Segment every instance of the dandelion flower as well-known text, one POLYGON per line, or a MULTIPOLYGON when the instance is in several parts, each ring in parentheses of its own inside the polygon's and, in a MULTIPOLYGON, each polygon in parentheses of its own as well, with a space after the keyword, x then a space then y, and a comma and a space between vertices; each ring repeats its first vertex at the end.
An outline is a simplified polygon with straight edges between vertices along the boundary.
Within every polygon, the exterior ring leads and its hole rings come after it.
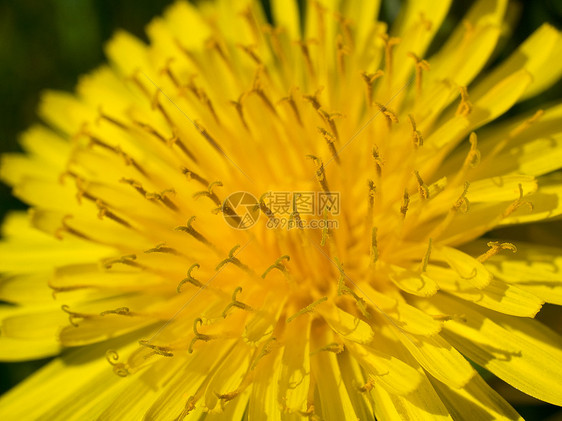
POLYGON ((562 405, 562 338, 533 318, 545 302, 562 305, 562 260, 558 248, 481 236, 494 228, 549 219, 562 214, 562 129, 562 106, 555 105, 492 124, 518 102, 548 89, 561 75, 562 34, 547 24, 541 27, 506 60, 483 73, 504 28, 507 1, 478 0, 436 54, 425 56, 429 45, 447 13, 450 2, 410 1, 391 28, 376 20, 378 2, 307 1, 302 14, 296 1, 271 0, 271 20, 258 1, 236 2, 221 0, 196 6, 179 1, 148 26, 149 46, 121 31, 106 45, 109 64, 80 79, 75 94, 46 92, 39 111, 44 124, 32 127, 20 138, 26 153, 3 156, 1 176, 31 208, 28 214, 12 213, 4 222, 0 288, 1 310, 0 358, 11 361, 60 356, 0 399, 1 419, 251 419, 383 419, 520 419, 514 409, 488 386, 474 367, 478 365, 530 396, 557 405, 562 405))

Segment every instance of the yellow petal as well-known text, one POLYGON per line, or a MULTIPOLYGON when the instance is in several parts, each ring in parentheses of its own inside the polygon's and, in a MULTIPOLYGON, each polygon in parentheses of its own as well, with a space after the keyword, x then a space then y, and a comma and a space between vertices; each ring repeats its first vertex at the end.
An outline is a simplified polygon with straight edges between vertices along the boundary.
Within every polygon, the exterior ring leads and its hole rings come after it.
MULTIPOLYGON (((217 367, 228 357, 230 351, 234 345, 234 341, 227 342, 211 341, 206 343, 204 352, 194 352, 185 365, 169 372, 172 378, 163 378, 157 372, 153 374, 158 377, 161 385, 158 397, 153 401, 149 409, 143 414, 146 419, 163 421, 174 419, 180 415, 187 407, 191 396, 195 396, 199 388, 209 375, 215 372, 217 367), (184 374, 189 372, 189 376, 184 374)), ((195 413, 198 413, 197 408, 202 408, 201 401, 195 404, 195 413)), ((116 400, 114 407, 119 404, 116 400)), ((163 372, 168 373, 167 369, 163 372)))
POLYGON ((374 305, 377 312, 381 314, 382 320, 406 332, 419 335, 426 335, 430 336, 438 333, 441 329, 441 324, 423 312, 405 302, 404 300, 394 299, 386 295, 379 292, 367 285, 360 287, 366 294, 366 301, 368 305, 374 305))
POLYGON ((292 41, 300 40, 301 36, 300 31, 300 14, 298 8, 298 4, 296 0, 272 0, 271 6, 275 25, 285 29, 288 33, 289 36, 292 41))
POLYGON ((450 343, 472 360, 523 392, 544 401, 558 405, 562 404, 562 387, 558 379, 562 377, 562 340, 558 335, 534 320, 507 316, 484 310, 477 310, 472 306, 459 300, 442 296, 436 296, 431 299, 441 314, 457 314, 464 319, 453 319, 445 322, 443 334, 450 343), (501 326, 500 323, 510 324, 511 329, 501 326))
POLYGON ((523 204, 507 216, 501 220, 500 224, 505 225, 517 223, 525 223, 539 221, 557 216, 562 214, 562 190, 560 186, 562 186, 562 173, 554 173, 540 178, 539 179, 539 186, 536 192, 530 194, 522 199, 523 204))
MULTIPOLYGON (((37 419, 50 410, 57 408, 62 412, 66 406, 72 406, 72 402, 79 398, 82 393, 81 407, 73 408, 74 413, 59 416, 55 413, 45 419, 63 420, 68 419, 83 419, 87 415, 81 411, 89 412, 94 410, 89 404, 95 406, 98 393, 103 393, 103 389, 109 391, 123 379, 114 374, 105 357, 105 352, 109 347, 120 350, 127 350, 125 340, 121 339, 100 346, 67 352, 61 357, 56 359, 25 380, 0 398, 0 419, 37 419), (97 387, 93 394, 87 393, 93 387, 97 387)), ((103 410, 104 405, 100 405, 95 409, 100 412, 103 410)))
POLYGON ((485 65, 493 51, 501 32, 501 25, 507 4, 506 0, 496 1, 479 0, 473 6, 465 18, 467 25, 459 25, 436 56, 432 60, 431 77, 437 79, 450 78, 458 85, 466 87, 485 65))
POLYGON ((431 278, 395 265, 390 265, 389 276, 390 280, 394 283, 401 289, 411 294, 426 297, 430 296, 436 293, 439 288, 436 282, 431 278))
POLYGON ((70 94, 56 91, 47 91, 42 95, 39 107, 39 113, 42 119, 54 127, 71 136, 77 134, 85 122, 95 120, 98 111, 87 106, 70 94))
MULTIPOLYGON (((552 247, 539 246, 529 243, 517 242, 517 253, 501 253, 488 260, 484 264, 489 271, 497 278, 514 285, 535 295, 546 302, 562 305, 562 257, 562 250, 552 247)), ((486 247, 485 242, 479 241, 467 246, 471 249, 482 249, 486 247)))
MULTIPOLYGON (((441 246, 439 247, 433 247, 432 254, 432 258, 446 262, 456 274, 450 274, 449 282, 457 283, 460 285, 471 285, 478 289, 483 288, 491 282, 492 278, 491 274, 487 271, 483 264, 471 256, 461 251, 451 247, 441 246)), ((439 269, 439 273, 445 273, 447 269, 431 265, 431 269, 427 271, 428 276, 432 277, 439 269)))
POLYGON ((480 83, 475 87, 475 92, 485 92, 508 75, 524 68, 533 75, 533 82, 521 98, 523 100, 535 95, 546 89, 558 80, 562 74, 562 64, 558 59, 562 53, 562 36, 560 32, 549 24, 543 24, 502 63, 496 68, 480 83))
POLYGON ((124 31, 118 31, 109 42, 105 45, 105 52, 108 58, 111 62, 120 72, 125 77, 133 76, 137 71, 150 72, 152 66, 148 58, 148 48, 141 40, 124 31))
POLYGON ((418 371, 393 355, 388 355, 372 348, 345 341, 346 346, 365 371, 374 382, 393 394, 406 395, 413 392, 418 386, 421 381, 421 376, 418 371))
POLYGON ((309 392, 310 382, 310 347, 309 343, 310 337, 310 317, 297 317, 293 322, 294 335, 290 337, 286 337, 286 343, 283 352, 281 371, 279 383, 279 391, 278 400, 290 411, 307 411, 308 407, 307 400, 309 392))
POLYGON ((250 400, 248 411, 249 419, 267 419, 273 421, 281 421, 281 406, 278 402, 278 383, 280 372, 277 367, 280 362, 281 353, 277 353, 265 356, 255 368, 255 377, 252 386, 252 394, 250 400))
POLYGON ((223 360, 221 365, 217 369, 208 386, 204 399, 206 408, 212 411, 219 405, 220 400, 219 396, 239 393, 241 392, 240 387, 250 366, 250 354, 248 351, 248 347, 243 341, 239 341, 238 343, 229 354, 228 358, 223 360))
POLYGON ((0 361, 11 362, 15 362, 39 359, 50 357, 59 354, 62 348, 61 344, 55 337, 38 339, 23 339, 11 338, 4 336, 0 336, 0 361))
POLYGON ((471 380, 464 388, 458 389, 448 387, 437 381, 431 381, 434 387, 449 410, 454 419, 459 421, 464 420, 469 421, 480 420, 523 421, 522 417, 494 390, 477 374, 471 380))
MULTIPOLYGON (((322 419, 329 421, 339 421, 348 418, 356 418, 355 410, 350 399, 349 394, 342 379, 341 372, 337 357, 333 352, 321 351, 314 354, 311 358, 311 367, 313 371, 319 396, 319 403, 322 419)), ((312 347, 319 348, 333 341, 333 335, 324 333, 316 336, 312 347)))
POLYGON ((368 343, 373 339, 374 333, 370 326, 365 322, 358 318, 342 310, 338 307, 331 306, 328 308, 322 307, 318 307, 317 311, 321 314, 330 327, 339 335, 351 341, 359 343, 368 343))
POLYGON ((460 388, 465 386, 475 373, 468 361, 449 343, 438 334, 430 337, 422 337, 413 335, 406 333, 398 336, 402 343, 409 351, 419 364, 433 376, 440 381, 451 387, 460 388))

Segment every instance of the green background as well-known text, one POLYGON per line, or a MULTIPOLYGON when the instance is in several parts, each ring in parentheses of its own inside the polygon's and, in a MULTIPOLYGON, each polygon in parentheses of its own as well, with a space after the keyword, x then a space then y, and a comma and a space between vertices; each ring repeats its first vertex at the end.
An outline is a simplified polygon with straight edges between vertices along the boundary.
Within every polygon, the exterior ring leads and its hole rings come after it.
MULTIPOLYGON (((103 0, 0 0, 0 152, 20 150, 17 144, 18 134, 37 121, 36 109, 40 93, 45 89, 57 89, 71 91, 76 83, 78 76, 89 71, 104 61, 103 45, 117 29, 122 28, 145 40, 144 26, 173 1, 103 0)), ((494 60, 501 60, 542 23, 548 22, 562 29, 562 0, 516 1, 520 17, 513 33, 504 43, 502 50, 494 60)), ((493 379, 493 384, 509 398, 518 401, 517 410, 527 419, 543 419, 555 413, 558 409, 545 405, 538 405, 493 379)), ((42 360, 34 362, 10 364, 0 364, 0 394, 8 389, 46 362, 42 360)), ((454 0, 453 8, 435 42, 433 48, 437 47, 458 22, 472 0, 454 0)), ((519 105, 512 113, 531 108, 542 102, 559 101, 562 97, 562 83, 558 83, 555 87, 539 97, 519 105)), ((8 187, 0 183, 0 218, 10 209, 26 209, 23 204, 11 196, 8 187)), ((391 22, 400 6, 400 0, 383 0, 382 19, 391 22)), ((555 313, 550 307, 543 312, 555 313)))

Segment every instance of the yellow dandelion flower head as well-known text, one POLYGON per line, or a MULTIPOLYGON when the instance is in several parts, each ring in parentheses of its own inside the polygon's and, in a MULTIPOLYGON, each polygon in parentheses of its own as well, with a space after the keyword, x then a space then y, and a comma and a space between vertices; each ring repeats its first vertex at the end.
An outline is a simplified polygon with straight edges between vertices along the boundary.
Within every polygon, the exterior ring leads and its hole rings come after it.
POLYGON ((31 208, 28 215, 14 213, 5 220, 1 253, 0 299, 17 305, 2 304, 0 358, 10 361, 61 355, 0 400, 1 419, 250 419, 394 420, 399 419, 519 419, 518 413, 487 385, 473 366, 482 367, 528 395, 553 404, 562 405, 562 338, 533 318, 545 302, 562 305, 562 254, 558 248, 481 236, 497 227, 550 219, 562 213, 562 133, 562 106, 556 105, 489 125, 514 105, 547 89, 562 75, 562 33, 547 24, 537 29, 509 58, 482 74, 504 29, 507 0, 477 0, 435 55, 426 53, 452 2, 409 1, 391 27, 376 20, 379 1, 270 0, 267 17, 262 2, 217 0, 196 6, 179 1, 148 26, 149 45, 122 31, 106 47, 109 63, 81 79, 74 94, 47 92, 39 109, 45 125, 34 126, 21 137, 26 154, 3 156, 1 176, 31 208))

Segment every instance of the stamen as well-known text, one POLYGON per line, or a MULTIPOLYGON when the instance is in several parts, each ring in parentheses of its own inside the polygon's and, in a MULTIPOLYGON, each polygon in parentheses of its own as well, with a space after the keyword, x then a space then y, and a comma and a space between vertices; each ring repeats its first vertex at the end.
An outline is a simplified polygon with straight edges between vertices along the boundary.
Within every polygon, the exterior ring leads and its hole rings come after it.
POLYGON ((317 165, 316 176, 317 179, 326 193, 330 193, 325 176, 325 173, 323 163, 319 158, 313 155, 307 155, 308 158, 314 161, 315 164, 317 165))
POLYGON ((251 269, 247 266, 242 263, 239 259, 235 257, 235 253, 238 248, 240 248, 240 245, 236 245, 231 249, 229 253, 229 257, 220 262, 217 266, 215 270, 218 271, 224 266, 229 263, 231 263, 248 272, 252 273, 251 269))
POLYGON ((119 362, 119 356, 116 350, 111 349, 106 351, 106 359, 113 368, 114 373, 121 377, 127 377, 129 373, 128 370, 127 365, 119 362))
POLYGON ((108 116, 107 114, 103 113, 101 105, 100 107, 99 105, 98 110, 99 115, 97 121, 95 122, 99 125, 100 120, 104 120, 108 122, 113 124, 119 128, 125 130, 129 130, 129 127, 125 124, 112 117, 108 116))
POLYGON ((132 228, 132 227, 128 222, 114 214, 113 212, 109 210, 102 200, 98 199, 95 199, 96 206, 97 206, 99 211, 98 213, 98 217, 99 219, 103 219, 103 217, 107 217, 120 224, 128 228, 132 228))
POLYGON ((221 401, 226 402, 227 402, 233 399, 239 395, 240 393, 239 389, 234 391, 223 394, 220 394, 215 392, 215 394, 221 401))
POLYGON ((213 50, 217 52, 219 56, 225 63, 229 68, 231 68, 231 64, 225 52, 218 39, 214 37, 210 37, 205 43, 205 47, 209 49, 209 50, 213 50))
POLYGON ((187 226, 179 226, 173 229, 176 231, 181 231, 186 232, 196 239, 197 240, 204 244, 208 246, 213 247, 213 245, 201 234, 192 227, 192 223, 197 218, 193 215, 188 221, 186 225, 187 226))
POLYGON ((384 75, 384 71, 380 70, 380 69, 373 73, 362 72, 361 74, 362 78, 366 84, 366 96, 367 104, 370 108, 372 105, 373 85, 376 80, 384 75))
POLYGON ((92 316, 88 314, 74 312, 69 309, 71 308, 67 305, 63 305, 62 304, 61 309, 68 314, 69 314, 69 321, 72 326, 76 327, 80 326, 76 323, 76 319, 84 319, 91 318, 92 316))
POLYGON ((304 95, 304 99, 311 103, 314 109, 318 111, 321 107, 321 103, 320 102, 319 97, 322 92, 324 88, 320 87, 313 95, 304 95))
POLYGON ((529 118, 512 130, 509 134, 509 138, 513 138, 517 136, 527 129, 534 123, 538 121, 544 114, 544 110, 540 109, 538 110, 537 110, 533 116, 529 118))
POLYGON ((338 281, 338 291, 337 295, 342 296, 346 294, 351 295, 355 299, 357 307, 364 316, 370 320, 371 316, 367 309, 365 300, 357 295, 356 293, 345 284, 345 280, 346 276, 344 271, 343 266, 340 261, 336 258, 335 260, 339 270, 340 274, 338 281))
POLYGON ((253 87, 251 92, 257 94, 264 103, 269 110, 276 116, 278 116, 277 111, 275 107, 269 98, 268 98, 263 89, 260 77, 261 71, 262 70, 258 70, 255 77, 253 87))
POLYGON ((128 80, 132 81, 149 100, 151 100, 151 95, 148 89, 140 80, 138 76, 139 72, 140 74, 140 69, 136 68, 132 75, 128 77, 128 80))
POLYGON ((278 103, 287 102, 292 110, 299 125, 303 127, 303 123, 301 117, 301 116, 294 98, 294 93, 295 89, 291 89, 290 93, 289 91, 289 96, 287 97, 282 98, 278 103))
POLYGON ((166 247, 165 243, 162 243, 157 245, 153 248, 145 250, 144 253, 168 253, 176 255, 179 255, 179 252, 175 249, 170 247, 166 247))
POLYGON ((372 263, 376 263, 379 257, 379 253, 377 243, 377 228, 373 226, 372 230, 371 241, 371 261, 372 263))
POLYGON ((531 211, 535 208, 531 202, 522 200, 523 198, 523 188, 521 184, 518 185, 519 189, 519 198, 511 204, 508 207, 501 216, 501 220, 507 217, 520 207, 524 205, 528 206, 531 211))
POLYGON ((330 129, 333 133, 334 138, 337 140, 339 139, 339 136, 337 127, 335 123, 335 119, 343 116, 342 114, 337 112, 335 113, 329 113, 322 108, 319 108, 316 110, 320 116, 325 122, 325 123, 329 125, 330 129))
POLYGON ((198 161, 194 154, 188 149, 179 137, 177 133, 179 132, 174 127, 173 132, 174 133, 173 137, 168 140, 167 143, 168 146, 171 147, 176 144, 180 150, 183 154, 194 162, 197 163, 198 161))
POLYGON ((264 273, 260 276, 263 280, 271 270, 276 269, 282 272, 282 273, 286 273, 287 272, 287 268, 285 266, 282 262, 283 261, 290 261, 290 256, 286 255, 283 255, 275 261, 275 263, 266 269, 264 273))
POLYGON ((322 229, 322 235, 320 245, 323 247, 326 243, 330 236, 329 235, 328 213, 328 209, 326 206, 323 211, 323 216, 325 223, 322 229))
POLYGON ((377 175, 380 178, 382 174, 382 168, 384 164, 384 162, 379 152, 377 145, 374 145, 372 151, 372 155, 374 159, 375 163, 375 167, 377 175))
POLYGON ((172 210, 177 212, 179 209, 167 196, 168 193, 174 193, 176 192, 172 189, 165 190, 160 193, 152 193, 145 190, 141 183, 133 179, 127 178, 123 178, 119 181, 128 184, 131 186, 145 198, 150 201, 155 202, 160 202, 172 210))
POLYGON ((353 22, 340 13, 335 11, 334 16, 339 25, 347 43, 352 46, 354 45, 354 39, 351 27, 352 27, 353 22))
POLYGON ((376 187, 375 183, 371 180, 368 180, 368 203, 369 215, 372 215, 372 211, 373 211, 376 192, 376 187))
POLYGON ((216 123, 220 125, 220 120, 218 116, 211 100, 204 89, 195 85, 194 81, 194 77, 192 77, 188 86, 190 90, 200 102, 204 106, 208 109, 211 114, 216 122, 216 123))
POLYGON ((152 136, 153 136, 159 141, 165 144, 167 143, 167 142, 166 138, 150 125, 137 120, 133 120, 133 123, 141 129, 152 136))
POLYGON ((465 323, 467 322, 466 317, 465 315, 459 314, 448 315, 444 314, 438 314, 436 315, 431 315, 431 316, 434 320, 444 322, 454 320, 461 321, 459 322, 465 323))
POLYGON ((478 257, 477 256, 477 260, 482 263, 486 261, 492 257, 496 255, 502 250, 509 250, 516 254, 517 250, 515 245, 507 242, 501 243, 498 241, 492 241, 487 243, 487 246, 491 248, 486 252, 478 257))
POLYGON ((299 229, 303 229, 303 225, 302 220, 296 206, 296 200, 294 197, 293 202, 293 210, 290 215, 288 223, 288 229, 294 228, 295 227, 299 229))
POLYGON ((385 45, 385 73, 388 77, 388 82, 390 86, 392 76, 393 66, 393 62, 392 64, 393 59, 392 50, 394 46, 400 43, 400 38, 390 37, 386 34, 382 34, 381 37, 385 45))
POLYGON ((247 45, 237 44, 238 49, 239 48, 247 54, 254 62, 256 64, 260 66, 264 63, 262 61, 259 57, 255 51, 256 46, 254 45, 247 45))
POLYGON ((300 47, 300 50, 303 55, 311 81, 316 79, 314 66, 310 54, 309 45, 315 42, 312 40, 305 41, 303 40, 298 40, 294 42, 300 47))
POLYGON ((307 313, 310 313, 314 311, 315 307, 322 303, 327 301, 329 297, 322 297, 302 309, 287 319, 286 322, 288 324, 298 317, 307 313))
POLYGON ((420 59, 417 55, 409 51, 407 55, 415 60, 416 74, 416 90, 419 97, 422 92, 422 78, 423 70, 430 71, 430 65, 426 60, 420 59))
POLYGON ((249 371, 251 371, 255 368, 257 364, 265 355, 269 354, 272 350, 272 343, 277 340, 276 339, 276 338, 272 336, 266 340, 264 344, 259 353, 254 360, 251 365, 249 371))
POLYGON ((336 354, 339 354, 345 350, 344 346, 342 343, 334 342, 329 344, 328 344, 314 351, 310 352, 310 356, 317 354, 321 352, 332 352, 336 354))
POLYGON ((463 86, 459 88, 461 97, 461 101, 457 109, 456 114, 462 116, 466 117, 467 116, 471 113, 472 109, 472 103, 470 102, 467 90, 467 87, 463 86))
POLYGON ((267 217, 271 219, 274 218, 274 214, 272 210, 265 204, 264 197, 268 196, 269 194, 270 193, 265 193, 260 197, 259 201, 259 205, 260 209, 267 217))
POLYGON ((168 114, 160 101, 160 95, 162 91, 159 87, 155 92, 153 96, 151 104, 152 108, 153 109, 158 110, 162 115, 170 128, 174 128, 176 127, 170 116, 168 114))
POLYGON ((149 200, 159 201, 167 207, 173 211, 178 212, 179 208, 174 204, 168 196, 168 194, 174 194, 175 196, 175 190, 171 189, 167 189, 159 193, 147 193, 146 198, 149 200))
POLYGON ((90 140, 89 147, 97 146, 114 153, 119 156, 123 159, 126 166, 133 166, 135 169, 146 177, 148 177, 146 172, 136 161, 136 160, 123 151, 119 145, 115 146, 110 145, 97 137, 93 135, 86 130, 82 128, 81 134, 89 138, 90 140))
POLYGON ((316 415, 315 412, 315 408, 313 404, 310 404, 306 411, 300 410, 297 412, 302 416, 308 418, 311 420, 315 421, 319 419, 316 415))
POLYGON ((242 102, 246 95, 242 93, 237 101, 232 100, 231 99, 230 104, 234 106, 243 125, 247 130, 250 130, 246 120, 245 117, 242 102))
POLYGON ((339 35, 336 41, 337 55, 338 70, 343 74, 345 74, 345 65, 344 58, 345 56, 350 54, 351 53, 351 49, 343 42, 343 38, 339 35))
POLYGON ((466 197, 470 184, 467 180, 466 182, 465 180, 464 189, 461 195, 457 200, 453 206, 452 210, 456 211, 461 210, 462 213, 467 213, 469 209, 470 205, 469 201, 466 197))
POLYGON ((477 147, 477 138, 476 133, 472 132, 469 137, 469 141, 471 146, 463 165, 464 168, 475 168, 480 162, 481 158, 481 154, 477 147))
POLYGON ((420 196, 424 199, 429 199, 429 189, 420 176, 418 171, 414 171, 414 173, 417 179, 419 186, 419 190, 420 196))
POLYGON ((208 132, 198 121, 194 121, 194 125, 197 130, 207 141, 214 149, 222 155, 224 155, 224 153, 217 142, 216 141, 208 132))
POLYGON ((160 73, 163 75, 167 75, 177 89, 181 90, 182 88, 177 78, 174 74, 171 69, 171 64, 176 60, 173 58, 168 58, 164 66, 161 70, 160 73))
POLYGON ((142 346, 146 347, 153 350, 155 354, 161 355, 167 357, 173 357, 174 355, 171 348, 166 346, 162 346, 151 344, 150 344, 148 340, 139 340, 139 344, 142 346))
POLYGON ((367 382, 363 385, 358 387, 359 391, 363 393, 369 392, 373 389, 374 385, 374 382, 370 377, 367 382))
POLYGON ((260 40, 261 38, 261 34, 257 23, 251 8, 249 5, 243 9, 239 14, 245 19, 249 26, 256 42, 260 40))
POLYGON ((402 204, 400 208, 400 212, 401 212, 404 218, 405 218, 408 209, 410 198, 409 200, 409 195, 407 190, 405 189, 404 191, 403 200, 402 204))
POLYGON ((133 313, 131 313, 129 308, 127 307, 119 307, 121 308, 116 308, 118 309, 104 311, 100 313, 100 316, 104 316, 108 314, 112 314, 128 316, 133 316, 133 313))
POLYGON ((195 336, 192 340, 189 346, 188 351, 190 354, 193 352, 193 346, 198 340, 202 341, 207 342, 213 339, 213 337, 209 335, 199 333, 197 329, 198 329, 198 323, 201 327, 203 324, 203 322, 201 318, 196 318, 193 325, 193 329, 195 336))
POLYGON ((189 414, 191 412, 196 408, 195 404, 196 400, 195 396, 191 395, 187 400, 184 408, 181 413, 177 418, 176 420, 179 421, 183 421, 189 414))
POLYGON ((67 221, 73 218, 73 215, 64 215, 61 220, 61 224, 62 226, 56 229, 54 235, 57 239, 61 240, 63 239, 62 232, 66 232, 76 236, 83 239, 90 241, 95 241, 85 234, 69 226, 67 221))
POLYGON ((425 273, 427 269, 427 267, 429 263, 430 258, 432 249, 432 238, 429 238, 428 247, 424 256, 421 266, 420 273, 425 273))
POLYGON ((377 106, 384 116, 387 122, 388 127, 391 128, 393 122, 394 123, 399 123, 399 121, 395 113, 392 111, 388 109, 383 105, 377 102, 373 103, 377 106))
POLYGON ((333 157, 339 165, 340 161, 335 145, 336 137, 331 133, 323 128, 319 127, 317 128, 319 132, 324 138, 328 144, 332 157, 333 157))
POLYGON ((204 286, 200 281, 194 278, 191 274, 194 268, 200 268, 200 266, 198 263, 194 263, 188 270, 187 273, 187 277, 185 278, 181 281, 180 282, 177 287, 177 292, 180 293, 181 291, 181 287, 186 283, 190 283, 199 288, 203 288, 204 286))
POLYGON ((223 318, 226 318, 228 312, 232 307, 236 307, 241 309, 244 310, 250 311, 254 311, 252 307, 248 305, 237 300, 237 295, 242 291, 242 287, 238 286, 234 291, 232 295, 232 302, 227 305, 222 314, 223 318))
POLYGON ((216 182, 213 182, 208 185, 208 189, 205 191, 195 192, 197 193, 193 194, 193 198, 196 199, 199 197, 204 196, 209 198, 219 207, 221 206, 221 202, 217 195, 213 192, 214 187, 217 186, 221 187, 223 186, 222 182, 218 181, 214 181, 216 182))
POLYGON ((196 173, 192 171, 185 167, 181 167, 182 174, 187 175, 185 176, 189 179, 193 179, 197 181, 204 186, 208 186, 210 184, 207 180, 196 173))
POLYGON ((107 269, 111 269, 113 265, 117 263, 134 267, 142 268, 143 266, 136 262, 135 261, 137 257, 135 254, 133 254, 129 255, 123 256, 119 258, 107 259, 104 263, 104 268, 107 269))
POLYGON ((408 116, 411 124, 412 126, 412 137, 414 146, 416 149, 422 146, 423 146, 423 138, 421 132, 417 129, 416 124, 414 118, 411 113, 408 116))

